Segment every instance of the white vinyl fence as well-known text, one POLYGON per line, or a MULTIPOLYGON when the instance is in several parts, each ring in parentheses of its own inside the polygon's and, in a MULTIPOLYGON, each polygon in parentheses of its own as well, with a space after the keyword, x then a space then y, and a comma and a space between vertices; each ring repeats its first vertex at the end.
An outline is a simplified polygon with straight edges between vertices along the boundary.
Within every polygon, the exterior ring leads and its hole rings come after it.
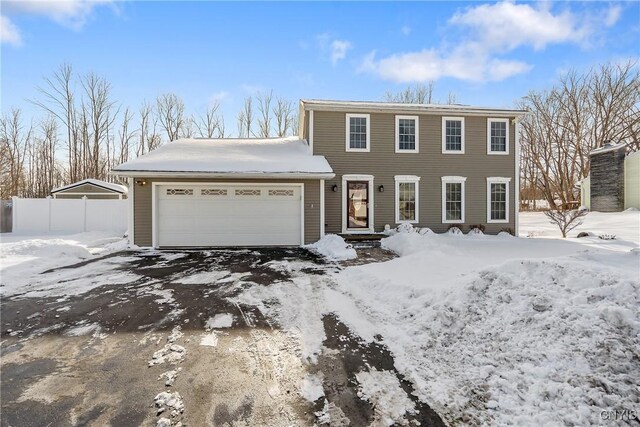
POLYGON ((12 210, 13 220, 13 232, 74 232, 97 231, 111 231, 123 233, 127 230, 129 202, 124 200, 90 199, 85 198, 79 199, 54 199, 50 197, 42 199, 26 199, 14 197, 12 210))

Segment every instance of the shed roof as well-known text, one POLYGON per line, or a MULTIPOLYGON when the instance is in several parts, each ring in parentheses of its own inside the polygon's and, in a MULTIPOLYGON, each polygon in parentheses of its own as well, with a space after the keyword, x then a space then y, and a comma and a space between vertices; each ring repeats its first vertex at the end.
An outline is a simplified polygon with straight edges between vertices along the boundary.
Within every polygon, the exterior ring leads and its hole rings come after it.
POLYGON ((52 194, 55 193, 71 189, 83 185, 88 184, 100 187, 106 190, 116 192, 122 194, 127 194, 128 190, 127 186, 117 184, 95 179, 85 179, 80 181, 72 183, 71 184, 56 188, 51 191, 52 194))

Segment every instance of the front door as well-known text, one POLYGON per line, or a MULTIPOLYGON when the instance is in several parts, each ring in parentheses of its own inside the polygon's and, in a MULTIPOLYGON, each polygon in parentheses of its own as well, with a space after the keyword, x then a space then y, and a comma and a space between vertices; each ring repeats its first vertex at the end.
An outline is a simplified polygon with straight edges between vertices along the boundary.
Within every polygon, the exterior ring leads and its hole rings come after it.
POLYGON ((347 181, 347 229, 369 229, 368 188, 369 182, 365 181, 347 181))

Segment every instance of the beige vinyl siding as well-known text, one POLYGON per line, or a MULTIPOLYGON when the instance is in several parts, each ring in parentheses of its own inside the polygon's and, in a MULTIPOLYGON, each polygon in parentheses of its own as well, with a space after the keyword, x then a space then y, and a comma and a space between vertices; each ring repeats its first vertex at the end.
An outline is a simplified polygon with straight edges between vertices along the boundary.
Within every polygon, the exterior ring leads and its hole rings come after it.
MULTIPOLYGON (((395 153, 395 113, 370 113, 370 152, 345 152, 346 121, 344 112, 321 111, 315 110, 314 115, 314 155, 324 155, 333 169, 336 177, 325 182, 325 213, 326 233, 340 233, 342 229, 342 174, 363 174, 374 175, 374 225, 376 231, 382 231, 386 223, 395 227, 395 175, 416 175, 421 177, 419 188, 419 226, 426 226, 437 232, 445 231, 450 225, 442 223, 442 176, 467 176, 465 191, 465 230, 472 224, 484 224, 488 233, 496 233, 505 228, 515 229, 515 193, 516 189, 515 168, 515 125, 510 121, 509 129, 509 155, 487 155, 487 117, 456 115, 465 117, 465 154, 442 154, 442 115, 417 114, 419 118, 419 153, 395 153), (487 177, 512 177, 509 186, 509 223, 487 224, 487 177), (377 191, 380 185, 384 185, 384 192, 377 191), (331 190, 334 185, 338 186, 338 192, 331 190)), ((503 116, 489 116, 493 118, 514 118, 503 116)))
MULTIPOLYGON (((304 183, 304 233, 305 243, 311 243, 317 241, 320 236, 320 184, 318 180, 271 180, 267 181, 254 179, 177 179, 173 178, 161 179, 152 179, 141 177, 135 177, 137 181, 143 180, 147 182, 144 186, 135 184, 134 209, 134 244, 144 247, 152 245, 152 182, 172 182, 199 183, 216 182, 235 183, 252 182, 267 183, 271 182, 278 183, 304 183)), ((260 213, 256 211, 256 221, 260 221, 260 213)), ((292 228, 299 225, 292 224, 292 228)))

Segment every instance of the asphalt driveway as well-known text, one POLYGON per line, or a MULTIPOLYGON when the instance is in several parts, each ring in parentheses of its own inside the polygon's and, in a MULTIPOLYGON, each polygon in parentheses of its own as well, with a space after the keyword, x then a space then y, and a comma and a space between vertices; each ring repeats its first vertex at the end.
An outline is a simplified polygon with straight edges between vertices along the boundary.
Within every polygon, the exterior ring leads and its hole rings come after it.
MULTIPOLYGON (((42 282, 31 291, 1 300, 1 425, 10 426, 53 425, 156 425, 159 421, 174 425, 311 425, 324 422, 318 416, 330 403, 332 425, 369 425, 375 417, 373 405, 359 398, 354 374, 366 367, 395 371, 392 355, 382 345, 360 342, 334 314, 323 317, 326 338, 323 344, 326 350, 314 364, 301 357, 300 342, 254 306, 237 302, 233 299, 249 287, 269 286, 304 275, 312 286, 325 286, 329 270, 341 268, 303 249, 263 249, 259 250, 212 250, 204 251, 122 252, 41 274, 42 282), (306 374, 322 374, 324 397, 311 402, 301 396, 300 385, 306 374), (88 292, 64 292, 64 286, 73 289, 80 283, 92 285, 88 292), (289 262, 295 270, 279 268, 289 262)), ((407 424, 444 425, 431 409, 411 395, 411 385, 398 375, 402 387, 416 404, 417 412, 406 416, 407 424)), ((372 249, 363 249, 359 263, 375 260, 388 256, 372 249)))

